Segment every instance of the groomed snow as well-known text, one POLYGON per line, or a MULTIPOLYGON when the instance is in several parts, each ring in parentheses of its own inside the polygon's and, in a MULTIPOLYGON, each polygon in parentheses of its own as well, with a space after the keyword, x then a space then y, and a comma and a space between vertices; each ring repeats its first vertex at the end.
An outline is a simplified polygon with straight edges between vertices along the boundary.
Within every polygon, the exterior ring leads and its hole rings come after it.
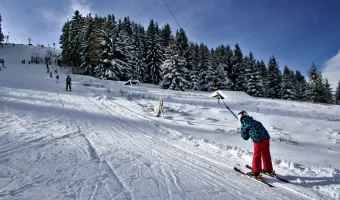
POLYGON ((56 84, 54 78, 49 78, 44 65, 22 65, 20 61, 33 52, 38 51, 38 47, 10 46, 0 49, 0 58, 4 57, 6 66, 0 73, 0 199, 158 199, 311 199, 340 199, 340 107, 299 102, 252 98, 243 93, 223 91, 228 98, 224 100, 234 112, 244 110, 265 124, 271 135, 271 152, 276 173, 292 182, 287 184, 264 176, 263 179, 274 185, 275 189, 233 172, 234 165, 246 171, 244 164, 251 164, 252 150, 252 141, 244 141, 236 131, 238 124, 237 120, 223 107, 223 103, 209 97, 211 93, 192 91, 183 92, 162 90, 153 85, 125 86, 123 82, 106 81, 84 76, 72 75, 72 92, 65 92, 66 70, 60 69, 61 84, 56 84), (165 118, 156 118, 154 111, 161 96, 165 102, 165 118))

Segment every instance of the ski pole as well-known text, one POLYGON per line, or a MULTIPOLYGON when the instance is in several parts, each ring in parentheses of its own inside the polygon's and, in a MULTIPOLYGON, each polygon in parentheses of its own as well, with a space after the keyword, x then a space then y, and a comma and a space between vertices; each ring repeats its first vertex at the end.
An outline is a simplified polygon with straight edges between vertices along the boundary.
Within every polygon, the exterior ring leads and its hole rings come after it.
POLYGON ((224 99, 227 97, 221 92, 223 91, 218 90, 214 92, 210 95, 210 97, 220 99, 222 99, 223 102, 227 109, 232 113, 234 117, 238 120, 238 118, 235 114, 227 105, 224 101, 223 99, 224 99))
POLYGON ((222 98, 222 100, 227 109, 232 113, 234 117, 238 120, 238 118, 235 114, 226 104, 222 98))

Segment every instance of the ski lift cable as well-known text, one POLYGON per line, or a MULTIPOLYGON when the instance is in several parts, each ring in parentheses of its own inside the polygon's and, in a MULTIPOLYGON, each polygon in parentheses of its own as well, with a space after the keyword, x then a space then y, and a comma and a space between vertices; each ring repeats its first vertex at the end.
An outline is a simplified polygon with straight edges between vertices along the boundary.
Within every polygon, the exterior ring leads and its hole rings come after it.
POLYGON ((137 14, 138 15, 133 16, 133 18, 135 18, 140 15, 148 11, 152 8, 159 4, 161 1, 164 1, 162 0, 160 0, 158 1, 146 9, 137 14))
POLYGON ((178 25, 181 30, 182 28, 179 23, 174 14, 167 3, 166 0, 163 0, 165 3, 167 7, 172 15, 174 19, 178 25))
POLYGON ((134 18, 135 20, 136 17, 148 11, 157 5, 162 1, 164 1, 164 2, 171 14, 174 19, 179 27, 179 28, 183 29, 182 28, 179 23, 175 16, 170 7, 165 0, 160 0, 158 1, 146 9, 142 11, 136 15, 131 18, 134 18))

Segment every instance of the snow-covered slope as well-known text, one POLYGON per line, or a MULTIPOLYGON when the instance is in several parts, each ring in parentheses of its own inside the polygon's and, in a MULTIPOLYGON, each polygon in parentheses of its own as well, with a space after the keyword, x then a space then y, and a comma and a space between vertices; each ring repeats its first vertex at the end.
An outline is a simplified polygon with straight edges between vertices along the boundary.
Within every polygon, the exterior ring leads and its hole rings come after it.
POLYGON ((32 46, 16 44, 14 47, 11 43, 6 46, 7 45, 3 45, 4 47, 5 48, 0 48, 0 59, 4 59, 5 60, 5 64, 20 64, 22 60, 30 61, 32 55, 37 56, 41 58, 45 58, 47 51, 53 51, 54 53, 54 49, 50 47, 32 46))
POLYGON ((66 74, 61 73, 61 83, 57 84, 54 79, 49 78, 43 65, 23 65, 18 63, 26 53, 30 56, 31 50, 24 46, 19 52, 27 52, 17 57, 9 53, 0 52, 0 57, 6 54, 7 66, 0 73, 0 199, 245 199, 340 199, 340 193, 340 147, 340 106, 334 106, 254 98, 238 92, 225 92, 228 97, 225 102, 236 112, 246 110, 257 119, 263 122, 270 132, 272 138, 271 148, 274 165, 277 173, 292 183, 285 183, 263 176, 264 180, 274 185, 275 189, 238 174, 233 169, 234 165, 246 171, 244 165, 251 163, 252 142, 241 139, 236 130, 238 121, 214 99, 209 99, 209 93, 192 91, 184 92, 161 90, 152 85, 134 86, 126 86, 121 82, 104 81, 89 77, 73 75, 72 92, 65 92, 65 82, 66 74), (165 118, 154 118, 154 109, 161 96, 165 101, 165 118))

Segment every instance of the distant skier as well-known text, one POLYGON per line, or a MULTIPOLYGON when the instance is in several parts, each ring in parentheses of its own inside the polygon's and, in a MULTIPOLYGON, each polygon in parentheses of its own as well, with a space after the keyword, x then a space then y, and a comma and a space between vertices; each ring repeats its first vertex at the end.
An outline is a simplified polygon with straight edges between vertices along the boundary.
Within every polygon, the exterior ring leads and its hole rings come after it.
POLYGON ((67 76, 66 81, 66 91, 68 91, 68 87, 71 92, 71 78, 68 74, 67 76))
POLYGON ((52 74, 53 75, 51 70, 50 74, 50 78, 52 78, 52 74))
POLYGON ((246 111, 242 111, 238 114, 238 118, 241 124, 241 135, 244 140, 251 138, 254 143, 254 151, 252 163, 252 171, 247 173, 247 174, 251 176, 255 176, 257 179, 261 179, 261 172, 275 177, 275 171, 273 171, 272 161, 271 160, 269 140, 270 138, 269 134, 261 122, 257 121, 250 117, 246 111), (263 162, 263 171, 261 165, 261 157, 263 162))
POLYGON ((59 74, 56 74, 56 83, 59 83, 59 74))

